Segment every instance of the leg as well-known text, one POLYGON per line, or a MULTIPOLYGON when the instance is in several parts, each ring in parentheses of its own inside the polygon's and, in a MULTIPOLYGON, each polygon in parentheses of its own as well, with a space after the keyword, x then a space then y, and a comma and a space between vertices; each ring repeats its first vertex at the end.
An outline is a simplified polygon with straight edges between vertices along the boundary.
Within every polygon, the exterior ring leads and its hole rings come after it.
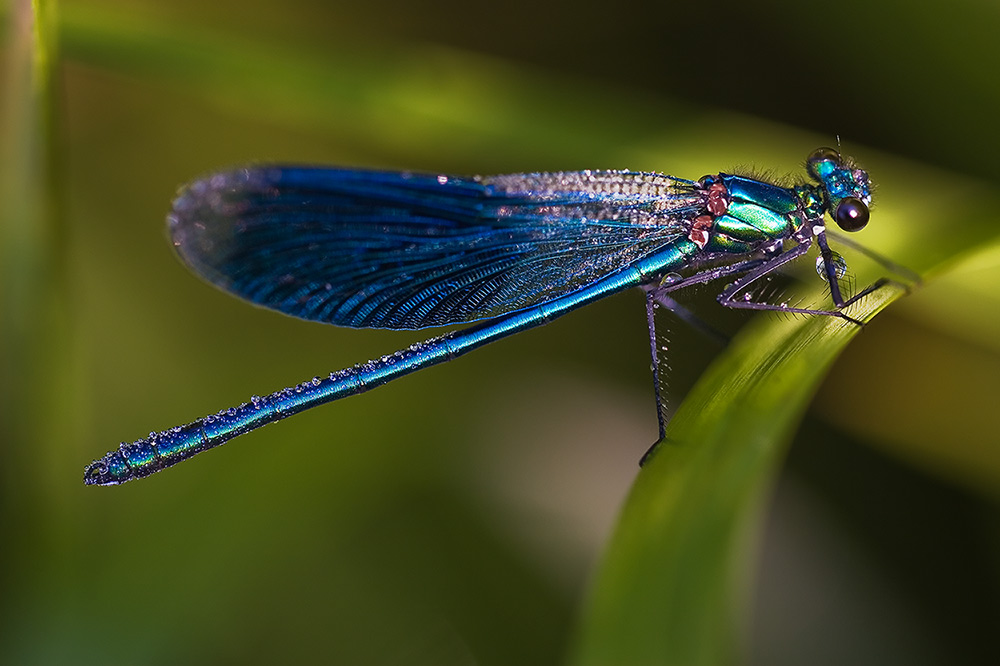
POLYGON ((695 273, 685 278, 673 274, 676 279, 671 280, 664 276, 660 284, 650 287, 660 295, 675 291, 697 284, 702 284, 731 275, 746 272, 769 261, 770 260, 761 258, 708 269, 695 273))
POLYGON ((659 441, 663 440, 665 435, 665 428, 664 405, 662 399, 658 349, 655 325, 655 291, 646 291, 646 307, 652 366, 655 399, 658 422, 659 441))
POLYGON ((811 244, 807 239, 790 250, 763 263, 724 289, 717 299, 725 307, 741 309, 780 311, 781 312, 817 315, 834 316, 859 325, 861 322, 848 316, 839 310, 869 293, 875 288, 882 285, 877 283, 846 302, 842 299, 834 270, 831 252, 826 248, 827 277, 831 288, 831 294, 838 310, 823 310, 793 307, 786 304, 776 304, 753 301, 749 299, 749 293, 742 299, 735 299, 736 294, 760 278, 776 270, 785 264, 799 258, 808 251, 811 244))
MULTIPOLYGON (((673 299, 654 288, 648 288, 646 292, 646 309, 654 387, 659 430, 659 437, 662 441, 665 432, 666 418, 664 414, 665 406, 662 389, 664 380, 660 372, 659 349, 657 338, 655 319, 657 305, 661 305, 697 330, 702 332, 724 345, 727 341, 727 337, 710 327, 673 299)), ((662 351, 667 351, 665 346, 662 351)))
MULTIPOLYGON (((838 282, 833 254, 828 245, 825 231, 815 236, 819 245, 827 280, 830 287, 831 297, 838 309, 841 310, 854 303, 889 283, 896 284, 909 291, 907 286, 887 278, 881 278, 847 300, 843 299, 838 282)), ((878 256, 864 249, 863 253, 870 257, 874 258, 878 256)), ((849 242, 845 243, 853 248, 860 247, 849 242)))
MULTIPOLYGON (((666 417, 665 412, 666 407, 663 395, 663 378, 661 374, 655 320, 657 305, 664 307, 689 325, 724 345, 728 341, 728 337, 717 331, 669 296, 667 292, 689 285, 707 281, 746 268, 746 264, 738 265, 736 270, 723 271, 719 269, 700 273, 683 280, 659 286, 649 286, 644 288, 646 295, 646 308, 653 378, 659 437, 644 454, 640 460, 640 467, 645 463, 655 449, 665 438, 666 417)), ((755 266, 760 261, 754 261, 755 266)))
POLYGON ((655 325, 655 306, 657 301, 654 290, 646 290, 646 307, 651 356, 651 365, 653 374, 654 392, 658 425, 658 438, 647 450, 640 459, 638 466, 642 467, 654 450, 665 438, 665 428, 666 424, 661 389, 659 358, 655 325))

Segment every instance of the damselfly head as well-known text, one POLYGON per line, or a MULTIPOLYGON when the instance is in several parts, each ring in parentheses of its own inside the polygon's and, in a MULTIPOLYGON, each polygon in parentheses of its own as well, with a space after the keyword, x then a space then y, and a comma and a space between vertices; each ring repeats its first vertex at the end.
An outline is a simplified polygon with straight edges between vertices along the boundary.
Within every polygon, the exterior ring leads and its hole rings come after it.
POLYGON ((871 184, 867 172, 855 166, 851 160, 842 156, 839 151, 824 147, 816 150, 807 159, 806 168, 810 176, 822 186, 825 191, 828 209, 834 220, 844 231, 858 231, 866 225, 869 219, 869 208, 871 201, 871 184))

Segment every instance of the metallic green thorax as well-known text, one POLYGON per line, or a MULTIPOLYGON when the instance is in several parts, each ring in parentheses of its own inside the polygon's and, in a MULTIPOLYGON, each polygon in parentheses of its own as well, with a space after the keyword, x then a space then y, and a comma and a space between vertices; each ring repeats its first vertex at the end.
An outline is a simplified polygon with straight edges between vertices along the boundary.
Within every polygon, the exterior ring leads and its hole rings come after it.
POLYGON ((728 204, 725 213, 715 218, 712 233, 705 247, 708 251, 735 253, 749 252, 757 247, 790 236, 802 225, 800 196, 792 190, 733 175, 719 174, 718 179, 726 188, 728 195, 728 204))

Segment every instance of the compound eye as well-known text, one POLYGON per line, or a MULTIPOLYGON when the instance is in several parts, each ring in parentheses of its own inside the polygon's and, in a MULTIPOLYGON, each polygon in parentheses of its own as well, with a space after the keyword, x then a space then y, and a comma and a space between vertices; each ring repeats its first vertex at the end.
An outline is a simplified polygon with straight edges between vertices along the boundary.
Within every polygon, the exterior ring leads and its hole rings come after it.
POLYGON ((813 179, 820 181, 821 178, 817 170, 818 163, 829 161, 839 162, 841 157, 839 152, 829 147, 823 147, 816 150, 807 158, 806 167, 808 172, 813 179))
POLYGON ((833 217, 839 227, 845 231, 852 232, 858 231, 866 226, 870 217, 869 207, 862 200, 852 197, 848 197, 841 200, 833 217))

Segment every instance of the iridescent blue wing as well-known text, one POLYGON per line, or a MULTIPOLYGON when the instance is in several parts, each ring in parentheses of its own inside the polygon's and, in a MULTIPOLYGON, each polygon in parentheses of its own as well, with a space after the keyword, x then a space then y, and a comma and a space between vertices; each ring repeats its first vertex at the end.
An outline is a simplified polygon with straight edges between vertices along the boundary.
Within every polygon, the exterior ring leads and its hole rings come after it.
POLYGON ((662 247, 682 234, 682 221, 695 215, 702 202, 692 182, 658 174, 602 171, 459 178, 421 174, 297 167, 261 167, 217 174, 189 185, 178 195, 169 222, 173 242, 185 264, 211 283, 249 301, 297 317, 351 327, 407 329, 450 324, 497 316, 570 293, 662 247))

